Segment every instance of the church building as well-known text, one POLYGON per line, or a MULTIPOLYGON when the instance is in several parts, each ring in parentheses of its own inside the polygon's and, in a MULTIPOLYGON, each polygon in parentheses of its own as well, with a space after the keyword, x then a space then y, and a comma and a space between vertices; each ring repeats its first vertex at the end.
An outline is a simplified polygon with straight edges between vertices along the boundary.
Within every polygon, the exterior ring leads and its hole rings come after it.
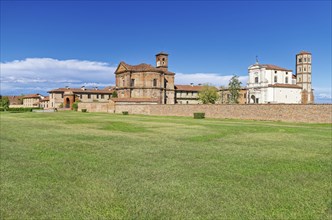
POLYGON ((156 67, 148 64, 143 63, 138 65, 129 65, 124 62, 120 62, 115 72, 116 91, 117 91, 118 98, 113 99, 111 100, 117 103, 138 103, 161 104, 175 104, 174 77, 175 73, 168 71, 168 53, 161 52, 156 55, 156 67))
POLYGON ((247 103, 259 103, 264 104, 273 103, 302 104, 313 103, 313 94, 311 84, 311 53, 302 51, 296 55, 296 75, 293 75, 292 70, 269 64, 258 64, 258 59, 254 65, 249 66, 248 70, 249 76, 249 80, 247 86, 248 90, 247 103))

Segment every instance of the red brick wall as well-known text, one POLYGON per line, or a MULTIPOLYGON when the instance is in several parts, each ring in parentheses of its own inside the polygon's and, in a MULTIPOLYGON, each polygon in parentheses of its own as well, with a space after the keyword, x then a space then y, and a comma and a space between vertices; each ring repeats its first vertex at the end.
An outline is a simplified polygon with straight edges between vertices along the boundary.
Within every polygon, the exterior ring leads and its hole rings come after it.
POLYGON ((79 103, 79 111, 83 108, 87 109, 90 112, 97 112, 122 113, 122 111, 127 111, 131 114, 158 115, 163 116, 187 116, 192 117, 194 112, 205 112, 206 118, 231 118, 238 119, 261 120, 286 121, 291 122, 327 123, 332 123, 332 104, 314 104, 310 105, 294 104, 259 104, 237 105, 226 105, 228 104, 220 105, 164 105, 124 104, 113 105, 108 103, 79 103))

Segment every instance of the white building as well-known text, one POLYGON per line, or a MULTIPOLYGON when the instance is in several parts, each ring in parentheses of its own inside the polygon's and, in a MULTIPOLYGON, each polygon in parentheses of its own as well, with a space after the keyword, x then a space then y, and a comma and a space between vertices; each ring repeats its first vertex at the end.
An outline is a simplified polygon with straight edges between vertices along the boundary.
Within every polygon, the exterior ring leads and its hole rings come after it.
POLYGON ((248 68, 249 80, 247 86, 248 90, 247 103, 261 103, 265 104, 270 103, 289 103, 300 104, 302 100, 302 87, 296 84, 296 76, 293 75, 292 70, 286 69, 275 65, 267 64, 259 64, 257 61, 256 64, 252 65, 248 68))

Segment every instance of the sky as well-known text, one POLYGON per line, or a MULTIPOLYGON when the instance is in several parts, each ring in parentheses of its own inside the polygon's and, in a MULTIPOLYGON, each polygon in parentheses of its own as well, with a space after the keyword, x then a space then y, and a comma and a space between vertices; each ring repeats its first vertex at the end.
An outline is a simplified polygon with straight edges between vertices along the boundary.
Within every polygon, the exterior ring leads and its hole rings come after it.
POLYGON ((255 63, 257 55, 260 63, 277 65, 295 71, 295 55, 303 50, 312 52, 312 80, 316 102, 331 104, 331 1, 175 1, 78 1, 29 1, 1 0, 1 32, 0 36, 1 74, 1 95, 15 95, 37 93, 47 95, 48 90, 68 86, 73 88, 82 86, 99 88, 114 85, 114 72, 118 64, 122 61, 132 65, 143 63, 155 65, 155 54, 161 51, 169 53, 169 70, 176 73, 175 84, 210 83, 216 86, 226 86, 233 74, 239 76, 243 86, 247 84, 249 66, 255 63))

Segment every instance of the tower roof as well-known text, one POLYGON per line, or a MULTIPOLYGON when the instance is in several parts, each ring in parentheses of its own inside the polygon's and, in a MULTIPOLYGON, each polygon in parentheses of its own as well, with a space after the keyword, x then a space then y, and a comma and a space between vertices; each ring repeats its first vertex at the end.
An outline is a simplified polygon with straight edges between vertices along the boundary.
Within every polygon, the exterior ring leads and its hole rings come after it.
POLYGON ((158 53, 157 52, 156 56, 160 55, 164 55, 168 56, 168 53, 162 51, 158 53))
POLYGON ((298 53, 300 54, 311 54, 311 53, 307 51, 303 51, 303 50, 298 53))

